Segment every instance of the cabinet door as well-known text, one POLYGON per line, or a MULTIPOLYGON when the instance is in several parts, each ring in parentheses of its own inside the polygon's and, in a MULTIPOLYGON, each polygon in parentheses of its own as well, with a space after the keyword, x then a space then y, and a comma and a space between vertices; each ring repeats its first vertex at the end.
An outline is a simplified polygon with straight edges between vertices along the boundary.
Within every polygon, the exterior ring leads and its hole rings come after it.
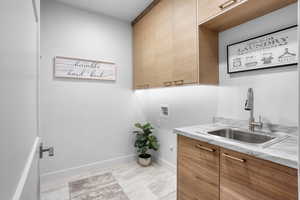
POLYGON ((221 149, 221 156, 220 160, 221 164, 220 175, 220 200, 225 200, 298 200, 297 191, 297 170, 286 167, 270 162, 258 159, 247 155, 224 149, 221 149))
POLYGON ((145 87, 146 83, 144 77, 144 71, 143 52, 145 44, 145 35, 143 19, 133 26, 133 52, 134 72, 134 88, 139 89, 141 89, 145 87))
POLYGON ((156 24, 156 14, 155 9, 150 11, 134 25, 133 30, 133 38, 134 70, 134 76, 135 88, 137 89, 155 87, 156 76, 154 68, 155 64, 157 43, 156 34, 157 27, 156 24))
POLYGON ((197 0, 164 0, 157 3, 138 23, 134 25, 134 56, 135 76, 134 74, 136 88, 158 87, 196 83, 198 82, 199 73, 198 68, 198 44, 197 11, 197 0))
POLYGON ((219 13, 221 13, 221 12, 231 8, 235 5, 243 1, 247 1, 245 0, 198 0, 198 20, 199 24, 204 21, 213 16, 215 16, 219 13))
POLYGON ((182 136, 178 136, 178 177, 177 185, 178 183, 177 196, 177 200, 219 200, 219 151, 218 147, 182 136))
POLYGON ((156 30, 155 21, 156 15, 153 9, 150 12, 146 14, 143 18, 143 24, 145 39, 142 52, 143 52, 142 60, 143 64, 143 77, 148 87, 154 87, 155 77, 155 73, 153 69, 155 65, 155 58, 156 38, 156 30))
POLYGON ((173 0, 174 7, 173 22, 173 48, 174 57, 173 74, 173 80, 176 85, 184 84, 197 83, 198 81, 198 41, 197 10, 197 0, 173 0))
POLYGON ((135 82, 136 88, 143 88, 148 87, 152 88, 165 86, 166 83, 172 82, 173 61, 173 40, 172 36, 173 30, 172 18, 173 12, 173 0, 163 0, 153 7, 138 23, 134 25, 134 54, 135 76, 135 82))
POLYGON ((172 24, 173 6, 173 0, 163 0, 158 3, 153 9, 154 21, 154 27, 155 31, 154 35, 155 39, 154 46, 155 44, 155 62, 152 68, 154 76, 152 83, 152 87, 163 87, 168 83, 172 81, 172 77, 173 57, 173 40, 172 36, 173 30, 172 24))

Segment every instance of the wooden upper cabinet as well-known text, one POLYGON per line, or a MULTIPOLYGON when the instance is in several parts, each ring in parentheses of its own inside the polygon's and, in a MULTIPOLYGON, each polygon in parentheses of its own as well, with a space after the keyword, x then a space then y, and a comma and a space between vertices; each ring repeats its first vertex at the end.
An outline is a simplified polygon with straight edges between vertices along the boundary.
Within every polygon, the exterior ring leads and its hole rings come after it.
POLYGON ((218 32, 212 31, 211 30, 204 27, 199 27, 199 83, 203 84, 212 85, 217 85, 219 82, 219 60, 218 47, 219 45, 218 32))
POLYGON ((168 82, 172 81, 172 69, 174 64, 173 47, 173 40, 172 36, 173 30, 173 25, 172 21, 173 13, 173 0, 163 0, 154 7, 152 11, 155 16, 154 22, 155 24, 154 30, 155 40, 153 48, 155 53, 155 62, 152 68, 153 73, 155 74, 154 78, 153 83, 150 87, 163 87, 168 82))
POLYGON ((178 136, 178 157, 177 182, 178 186, 177 193, 177 200, 219 200, 219 147, 182 136, 178 136))
POLYGON ((198 21, 199 25, 204 26, 209 29, 218 32, 223 31, 232 27, 239 25, 248 21, 267 14, 276 10, 297 2, 297 0, 198 0, 198 21))
POLYGON ((143 18, 144 20, 144 29, 145 39, 143 48, 145 49, 141 50, 144 52, 142 57, 143 63, 143 71, 144 77, 143 77, 146 84, 146 88, 150 88, 154 86, 155 85, 156 75, 155 70, 153 70, 153 66, 155 66, 156 62, 156 49, 155 49, 157 45, 156 32, 157 31, 156 27, 156 15, 155 10, 154 10, 150 12, 143 18))
POLYGON ((225 30, 288 5, 298 0, 154 0, 152 4, 138 17, 133 22, 134 86, 135 90, 136 89, 173 86, 180 85, 198 83, 202 84, 217 85, 219 81, 218 40, 218 32, 225 30))
POLYGON ((173 57, 172 53, 173 49, 172 29, 172 17, 173 9, 172 0, 163 0, 156 5, 133 26, 133 37, 134 45, 133 43, 134 65, 134 84, 136 89, 160 87, 164 86, 164 82, 172 80, 172 75, 173 57))
POLYGON ((223 2, 225 0, 198 0, 198 19, 199 23, 200 23, 204 21, 210 17, 211 17, 219 13, 220 12, 220 8, 219 7, 223 2))
POLYGON ((138 22, 133 28, 133 36, 134 34, 133 41, 133 52, 134 72, 134 85, 136 89, 139 89, 144 88, 146 83, 144 79, 144 75, 143 56, 144 52, 143 51, 145 48, 145 36, 144 25, 142 21, 138 22))
POLYGON ((197 17, 197 0, 162 0, 158 2, 133 26, 134 47, 134 83, 136 89, 145 88, 164 87, 178 85, 189 84, 198 82, 198 40, 197 17))
POLYGON ((244 154, 224 149, 221 149, 220 154, 221 169, 220 170, 220 200, 292 200, 298 200, 297 174, 297 170, 293 169, 260 159, 244 154))
POLYGON ((199 77, 198 68, 199 68, 198 61, 198 41, 197 10, 197 0, 173 0, 174 11, 173 18, 173 53, 174 57, 173 74, 173 82, 175 85, 186 84, 198 83, 198 75, 199 77))
MULTIPOLYGON (((171 9, 167 8, 166 3, 170 0, 165 0, 157 5, 137 22, 133 27, 133 40, 134 74, 134 84, 136 89, 142 89, 149 88, 158 87, 162 85, 162 79, 161 75, 159 71, 166 62, 164 64, 161 58, 163 58, 164 54, 168 53, 171 45, 166 42, 161 45, 161 40, 166 41, 167 37, 165 36, 171 34, 170 32, 171 28, 167 28, 165 21, 167 17, 171 17, 169 13, 171 9)), ((167 65, 171 65, 170 61, 167 65)))
POLYGON ((153 14, 149 13, 141 19, 133 28, 133 49, 134 71, 134 84, 136 89, 150 88, 150 83, 153 78, 151 74, 149 74, 151 66, 155 65, 154 64, 154 55, 155 57, 153 45, 154 38, 153 29, 153 14))
POLYGON ((199 24, 200 24, 208 19, 217 15, 233 7, 239 3, 246 1, 248 0, 198 0, 198 20, 199 24))

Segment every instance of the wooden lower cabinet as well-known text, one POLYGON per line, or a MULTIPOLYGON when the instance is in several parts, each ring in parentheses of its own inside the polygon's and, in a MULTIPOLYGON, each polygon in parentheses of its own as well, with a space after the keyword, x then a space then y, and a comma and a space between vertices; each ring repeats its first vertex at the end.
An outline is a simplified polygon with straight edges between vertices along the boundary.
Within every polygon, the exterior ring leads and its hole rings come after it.
POLYGON ((178 182, 177 180, 178 187, 177 200, 219 200, 219 148, 215 146, 185 137, 179 135, 178 140, 178 182))
POLYGON ((220 162, 221 166, 220 171, 220 199, 223 200, 298 200, 297 179, 297 170, 293 169, 247 155, 224 149, 221 149, 220 154, 220 162))
POLYGON ((177 195, 177 200, 266 200, 298 200, 297 170, 251 156, 222 148, 182 136, 178 136, 178 144, 177 195))

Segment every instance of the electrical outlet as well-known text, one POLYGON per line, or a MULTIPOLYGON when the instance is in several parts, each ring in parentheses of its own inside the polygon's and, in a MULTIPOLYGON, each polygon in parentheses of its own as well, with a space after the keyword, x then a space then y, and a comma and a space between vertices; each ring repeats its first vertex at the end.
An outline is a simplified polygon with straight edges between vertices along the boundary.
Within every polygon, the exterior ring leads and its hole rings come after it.
POLYGON ((168 118, 170 114, 169 111, 169 106, 167 105, 161 105, 160 108, 160 117, 164 118, 168 118))

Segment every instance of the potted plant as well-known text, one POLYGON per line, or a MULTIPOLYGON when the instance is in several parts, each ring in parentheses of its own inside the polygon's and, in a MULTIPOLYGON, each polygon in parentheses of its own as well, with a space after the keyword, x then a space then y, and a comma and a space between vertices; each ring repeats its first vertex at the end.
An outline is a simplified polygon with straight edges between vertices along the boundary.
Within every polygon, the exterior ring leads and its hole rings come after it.
POLYGON ((143 125, 139 123, 137 123, 136 122, 135 127, 140 129, 133 132, 136 134, 136 139, 134 145, 136 149, 137 147, 138 157, 138 163, 143 166, 148 166, 151 164, 152 160, 151 155, 148 150, 152 150, 157 151, 159 148, 159 144, 157 139, 152 133, 153 128, 150 123, 147 123, 143 125))

